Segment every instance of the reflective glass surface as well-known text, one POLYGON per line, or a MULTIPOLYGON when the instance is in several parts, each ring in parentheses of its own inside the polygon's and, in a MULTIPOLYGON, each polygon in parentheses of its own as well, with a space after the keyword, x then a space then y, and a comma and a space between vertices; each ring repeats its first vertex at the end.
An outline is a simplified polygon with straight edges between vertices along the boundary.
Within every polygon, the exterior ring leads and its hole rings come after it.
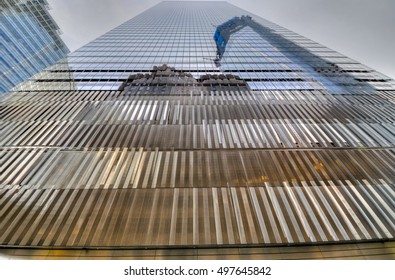
POLYGON ((40 0, 31 0, 27 1, 15 0, 2 0, 0 6, 0 40, 1 44, 0 53, 0 95, 13 87, 49 66, 54 64, 66 55, 69 51, 58 35, 58 28, 48 12, 46 5, 46 1, 40 0))
POLYGON ((164 64, 191 73, 198 78, 202 73, 231 74, 243 76, 253 90, 320 90, 324 89, 331 93, 343 93, 352 92, 357 89, 362 92, 376 89, 387 90, 394 89, 394 83, 387 77, 338 53, 239 8, 222 2, 181 4, 176 2, 166 2, 158 5, 119 26, 69 55, 66 60, 48 69, 28 83, 17 89, 29 90, 39 88, 47 90, 69 88, 70 82, 75 82, 75 89, 84 90, 100 89, 115 90, 122 83, 122 79, 132 73, 143 73, 151 70, 155 66, 164 64), (219 66, 214 63, 217 53, 216 43, 213 38, 217 26, 242 15, 249 15, 259 26, 255 28, 247 26, 232 34, 219 66), (32 85, 38 80, 41 85, 32 85))

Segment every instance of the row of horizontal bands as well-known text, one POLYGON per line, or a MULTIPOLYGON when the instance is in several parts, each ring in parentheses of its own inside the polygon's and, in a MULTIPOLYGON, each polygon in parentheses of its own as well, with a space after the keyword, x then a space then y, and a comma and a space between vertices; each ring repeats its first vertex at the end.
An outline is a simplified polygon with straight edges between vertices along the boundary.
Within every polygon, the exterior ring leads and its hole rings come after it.
POLYGON ((333 117, 342 121, 351 120, 358 122, 395 122, 395 114, 393 110, 393 104, 354 104, 350 102, 335 103, 297 102, 285 102, 271 103, 254 101, 232 100, 225 100, 218 98, 212 100, 196 98, 177 98, 172 96, 167 98, 161 97, 137 97, 130 100, 116 101, 80 101, 66 102, 62 101, 52 102, 15 102, 0 109, 0 121, 7 121, 64 121, 69 120, 101 123, 110 121, 113 123, 134 122, 144 122, 162 124, 201 124, 203 120, 209 121, 215 119, 221 120, 238 119, 312 119, 318 121, 325 119, 329 122, 333 122, 333 117))
MULTIPOLYGON (((113 95, 105 101, 20 101, 21 95, 13 95, 2 103, 0 110, 0 132, 5 136, 0 141, 0 146, 54 146, 83 148, 88 147, 98 148, 102 147, 153 148, 167 149, 256 148, 339 147, 393 147, 395 140, 395 115, 394 106, 383 93, 371 94, 364 105, 354 100, 357 96, 351 95, 337 96, 320 93, 295 92, 286 94, 281 92, 260 92, 223 90, 220 95, 213 97, 186 96, 171 95, 180 91, 186 91, 180 87, 173 87, 168 95, 158 97, 153 95, 119 95, 119 92, 89 92, 94 95, 113 95), (267 95, 276 96, 276 103, 267 102, 267 95)), ((63 97, 65 92, 59 92, 63 97)), ((151 90, 145 89, 148 94, 151 90)), ((34 95, 27 93, 28 97, 34 95)))
POLYGON ((383 182, 375 186, 364 180, 356 184, 347 181, 311 183, 304 182, 300 184, 283 182, 280 186, 273 187, 267 183, 260 187, 246 187, 240 188, 230 187, 216 188, 92 190, 80 189, 47 189, 37 190, 6 188, 0 190, 0 244, 24 246, 66 246, 70 247, 109 246, 191 246, 235 244, 284 244, 379 239, 392 239, 395 233, 394 188, 383 182))
POLYGON ((285 148, 334 147, 394 147, 395 141, 395 125, 391 123, 342 123, 338 121, 331 124, 324 121, 320 125, 313 121, 306 121, 298 119, 291 120, 287 119, 277 120, 238 120, 220 121, 216 120, 214 124, 206 124, 204 120, 202 125, 171 125, 149 124, 87 124, 83 122, 48 121, 18 122, 2 122, 0 131, 4 136, 0 141, 0 145, 4 147, 45 146, 53 146, 79 148, 109 148, 114 147, 164 149, 214 149, 253 148, 285 148))
MULTIPOLYGON (((388 104, 388 102, 395 104, 395 100, 394 91, 375 91, 375 93, 365 94, 340 94, 332 95, 323 90, 290 90, 272 91, 268 90, 264 91, 249 91, 245 88, 233 87, 227 87, 226 90, 222 87, 218 87, 218 91, 212 91, 211 88, 198 88, 186 86, 187 87, 177 88, 177 92, 185 101, 194 100, 193 97, 199 97, 198 99, 206 102, 211 102, 216 97, 225 97, 224 101, 235 99, 242 101, 249 101, 260 102, 264 104, 270 102, 274 103, 287 101, 294 102, 309 102, 326 103, 331 102, 336 103, 367 104, 388 104)), ((48 91, 47 90, 10 92, 9 94, 1 96, 0 101, 10 105, 17 102, 55 102, 59 101, 63 102, 82 101, 106 101, 117 100, 121 101, 128 100, 132 97, 134 98, 139 97, 139 93, 146 92, 160 92, 164 95, 158 94, 155 95, 155 99, 160 99, 164 97, 169 98, 172 91, 172 87, 164 87, 156 89, 152 87, 145 87, 141 86, 136 90, 126 92, 116 91, 110 91, 90 90, 80 91, 76 90, 48 91)), ((147 98, 147 95, 141 96, 147 98)), ((71 89, 74 86, 70 85, 71 89)))
POLYGON ((395 160, 395 150, 391 149, 357 150, 332 149, 326 150, 319 149, 313 150, 224 150, 170 151, 117 148, 113 149, 85 150, 74 151, 57 149, 32 148, 30 149, 16 149, 0 150, 0 188, 6 185, 15 185, 28 188, 83 189, 175 188, 245 186, 261 186, 267 183, 278 185, 284 182, 309 182, 348 181, 355 183, 362 180, 366 180, 372 184, 377 184, 382 179, 390 184, 394 184, 395 178, 394 164, 395 160))

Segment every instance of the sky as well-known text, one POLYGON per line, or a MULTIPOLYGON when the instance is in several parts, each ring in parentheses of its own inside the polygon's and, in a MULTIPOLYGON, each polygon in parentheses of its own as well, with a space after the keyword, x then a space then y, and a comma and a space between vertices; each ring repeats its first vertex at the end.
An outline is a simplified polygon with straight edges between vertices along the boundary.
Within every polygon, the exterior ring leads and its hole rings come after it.
MULTIPOLYGON (((395 0, 258 0, 228 0, 228 2, 291 30, 360 62, 390 77, 395 78, 395 14, 395 0)), ((157 0, 47 0, 51 8, 50 12, 63 32, 61 36, 71 51, 75 50, 161 1, 157 0)))

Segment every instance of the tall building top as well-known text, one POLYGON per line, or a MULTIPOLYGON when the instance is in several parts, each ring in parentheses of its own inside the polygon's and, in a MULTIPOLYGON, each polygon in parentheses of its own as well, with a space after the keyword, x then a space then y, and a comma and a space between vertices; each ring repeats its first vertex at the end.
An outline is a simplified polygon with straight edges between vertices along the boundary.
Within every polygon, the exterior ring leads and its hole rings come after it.
POLYGON ((230 74, 239 76, 247 81, 252 90, 279 90, 283 89, 316 90, 326 90, 332 93, 340 93, 356 91, 367 92, 378 89, 385 90, 394 89, 393 81, 388 77, 334 51, 295 33, 226 2, 206 2, 196 1, 190 2, 166 1, 159 4, 124 23, 70 54, 67 59, 49 69, 19 88, 24 90, 47 89, 65 89, 70 87, 83 90, 95 88, 108 89, 117 89, 128 76, 134 73, 143 73, 149 71, 154 67, 165 64, 180 70, 190 72, 196 79, 204 73, 217 74, 230 74), (234 19, 243 16, 251 18, 250 23, 243 26, 229 37, 225 51, 221 55, 219 64, 217 59, 218 53, 218 42, 213 38, 217 28, 234 19), (60 74, 69 73, 64 80, 60 79, 60 74), (82 78, 86 75, 95 79, 82 78), (107 74, 97 74, 106 70, 107 74))
POLYGON ((3 93, 47 67, 55 63, 65 56, 69 51, 67 47, 61 39, 59 35, 59 28, 51 16, 48 11, 48 3, 44 0, 5 0, 1 2, 0 17, 0 23, 2 39, 2 58, 0 66, 0 94, 3 93))

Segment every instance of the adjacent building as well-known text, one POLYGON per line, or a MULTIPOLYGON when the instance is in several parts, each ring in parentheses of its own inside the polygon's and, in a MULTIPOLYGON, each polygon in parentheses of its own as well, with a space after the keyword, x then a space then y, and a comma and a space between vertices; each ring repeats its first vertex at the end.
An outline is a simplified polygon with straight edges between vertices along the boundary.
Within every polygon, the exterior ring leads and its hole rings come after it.
POLYGON ((162 2, 70 54, 66 59, 41 72, 0 99, 1 134, 0 143, 0 242, 1 246, 92 247, 196 247, 284 245, 394 240, 395 231, 395 126, 395 85, 393 80, 347 57, 264 19, 225 2, 162 2))
POLYGON ((0 40, 1 44, 0 67, 0 94, 3 94, 15 86, 26 80, 35 74, 65 57, 69 50, 59 36, 59 29, 55 22, 49 13, 47 7, 47 2, 44 0, 3 0, 0 4, 0 40))

